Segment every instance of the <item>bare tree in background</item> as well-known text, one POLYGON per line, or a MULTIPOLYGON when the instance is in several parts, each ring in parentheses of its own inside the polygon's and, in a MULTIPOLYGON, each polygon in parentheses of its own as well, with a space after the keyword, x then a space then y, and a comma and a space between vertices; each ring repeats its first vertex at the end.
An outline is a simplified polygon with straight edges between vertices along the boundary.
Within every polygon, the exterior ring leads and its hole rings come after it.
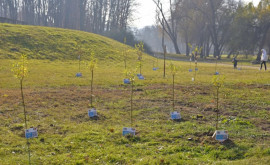
POLYGON ((178 37, 178 32, 177 21, 175 17, 172 1, 170 0, 169 0, 169 4, 170 14, 169 20, 166 18, 162 3, 161 4, 160 0, 154 0, 152 1, 156 4, 157 10, 157 18, 160 24, 163 28, 171 40, 174 46, 175 50, 175 51, 177 54, 181 54, 180 50, 178 46, 177 35, 178 37), (163 20, 165 21, 162 21, 163 20))

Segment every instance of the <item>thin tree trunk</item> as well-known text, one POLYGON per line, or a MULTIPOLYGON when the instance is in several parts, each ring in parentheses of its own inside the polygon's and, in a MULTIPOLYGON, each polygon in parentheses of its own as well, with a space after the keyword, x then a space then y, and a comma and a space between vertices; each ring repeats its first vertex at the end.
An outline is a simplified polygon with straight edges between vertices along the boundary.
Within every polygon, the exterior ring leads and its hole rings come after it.
POLYGON ((94 73, 92 69, 91 74, 91 108, 93 108, 93 79, 94 73))
POLYGON ((175 94, 174 87, 175 89, 174 85, 175 75, 173 75, 173 112, 175 108, 175 94))
MULTIPOLYGON (((21 79, 20 82, 21 95, 23 107, 24 113, 25 130, 27 130, 28 126, 27 127, 27 123, 26 108, 24 99, 23 86, 23 79, 21 79)), ((28 139, 26 139, 27 141, 28 155, 29 165, 31 164, 31 160, 30 156, 31 158, 30 144, 28 139)))
POLYGON ((218 130, 218 126, 219 114, 219 87, 217 87, 217 93, 216 104, 217 102, 216 107, 217 112, 216 121, 216 130, 218 130))
MULTIPOLYGON (((165 78, 166 74, 166 47, 164 43, 164 34, 165 30, 163 26, 162 37, 162 45, 164 56, 164 67, 163 74, 163 78, 165 78)), ((162 21, 164 25, 164 18, 162 21)))
POLYGON ((132 115, 133 109, 133 83, 134 83, 132 79, 131 84, 131 96, 130 101, 131 107, 130 116, 131 122, 130 120, 131 124, 131 129, 133 125, 133 113, 132 115))
POLYGON ((163 46, 164 54, 164 67, 163 78, 165 78, 166 74, 166 45, 163 46))

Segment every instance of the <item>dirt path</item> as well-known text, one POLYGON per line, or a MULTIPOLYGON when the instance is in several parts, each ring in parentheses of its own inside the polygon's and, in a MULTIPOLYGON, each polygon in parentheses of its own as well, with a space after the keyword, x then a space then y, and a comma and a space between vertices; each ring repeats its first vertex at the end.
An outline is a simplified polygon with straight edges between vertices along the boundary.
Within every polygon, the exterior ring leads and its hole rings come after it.
MULTIPOLYGON (((189 60, 181 58, 169 56, 167 56, 166 59, 167 60, 182 61, 189 62, 189 60)), ((259 65, 257 66, 241 65, 241 63, 239 64, 238 62, 238 68, 246 68, 259 69, 259 65)), ((207 60, 209 61, 197 61, 200 63, 204 63, 215 64, 215 61, 207 60)), ((219 62, 218 61, 218 65, 226 66, 230 66, 234 67, 232 66, 234 65, 225 63, 219 62)), ((157 54, 153 55, 157 58, 162 59, 164 58, 163 55, 159 54, 157 54)))

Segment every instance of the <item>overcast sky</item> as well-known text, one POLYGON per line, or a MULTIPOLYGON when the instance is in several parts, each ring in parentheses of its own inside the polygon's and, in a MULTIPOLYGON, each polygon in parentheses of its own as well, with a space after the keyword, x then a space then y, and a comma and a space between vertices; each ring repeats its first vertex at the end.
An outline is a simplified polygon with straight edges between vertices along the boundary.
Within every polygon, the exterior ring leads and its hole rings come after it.
MULTIPOLYGON (((133 26, 139 28, 144 28, 142 27, 147 26, 155 24, 155 12, 156 8, 155 5, 152 0, 137 0, 139 6, 138 6, 137 10, 134 15, 138 17, 133 21, 133 26)), ((248 2, 246 3, 253 1, 253 2, 256 6, 260 0, 242 0, 244 1, 248 2)), ((161 2, 168 2, 168 0, 161 0, 161 2)))

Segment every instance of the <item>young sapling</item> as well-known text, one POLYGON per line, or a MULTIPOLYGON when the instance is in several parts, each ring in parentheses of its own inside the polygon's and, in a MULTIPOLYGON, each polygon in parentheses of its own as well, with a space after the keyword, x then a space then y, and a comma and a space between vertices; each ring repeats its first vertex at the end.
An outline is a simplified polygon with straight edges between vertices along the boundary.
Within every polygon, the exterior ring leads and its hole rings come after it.
POLYGON ((93 52, 91 52, 91 58, 89 63, 88 64, 88 69, 89 69, 91 73, 90 88, 90 106, 91 110, 88 111, 89 118, 90 117, 96 117, 97 115, 95 107, 93 105, 93 90, 94 74, 94 69, 96 68, 97 64, 97 58, 96 60, 95 56, 93 52))
POLYGON ((194 76, 194 82, 196 79, 196 77, 198 69, 198 55, 201 53, 202 49, 201 47, 200 49, 197 47, 196 46, 193 52, 194 54, 195 67, 194 71, 195 69, 194 76))
POLYGON ((130 82, 131 87, 130 102, 130 128, 128 127, 124 127, 123 130, 123 134, 124 136, 128 134, 131 135, 135 135, 135 129, 131 127, 133 127, 133 99, 134 89, 135 77, 137 68, 135 71, 127 70, 126 71, 126 75, 128 78, 130 82))
POLYGON ((225 77, 223 76, 218 75, 214 75, 212 79, 212 83, 216 91, 215 92, 216 108, 216 130, 213 136, 214 138, 215 136, 217 140, 222 141, 226 140, 229 137, 227 136, 228 132, 226 131, 221 131, 217 129, 219 129, 218 124, 220 115, 219 106, 219 98, 220 88, 222 88, 224 84, 225 77))
POLYGON ((181 118, 180 113, 176 112, 175 109, 175 75, 177 74, 178 68, 176 68, 176 66, 172 63, 171 62, 170 66, 169 66, 172 77, 173 86, 172 89, 172 108, 173 112, 171 114, 171 118, 174 120, 180 120, 181 118))
MULTIPOLYGON (((192 57, 195 57, 194 58, 195 67, 194 70, 194 78, 193 76, 192 81, 195 81, 196 79, 196 77, 198 69, 198 56, 201 52, 202 51, 202 47, 200 48, 199 48, 196 46, 194 50, 192 52, 192 57)), ((190 43, 189 45, 190 49, 192 49, 192 45, 190 43)), ((191 72, 192 72, 192 69, 188 70, 191 72)), ((192 59, 191 57, 191 62, 192 60, 192 59)))
POLYGON ((124 61, 124 66, 126 70, 127 68, 127 55, 128 55, 126 47, 127 46, 126 43, 126 36, 124 39, 124 43, 125 45, 123 53, 124 61))
MULTIPOLYGON (((31 163, 31 157, 30 159, 31 154, 29 138, 33 138, 27 136, 28 129, 27 122, 27 116, 25 100, 24 96, 23 87, 23 82, 28 73, 27 63, 28 65, 27 56, 24 54, 22 54, 19 62, 13 64, 12 72, 13 72, 15 77, 19 80, 20 84, 21 97, 22 101, 23 110, 24 116, 25 129, 25 133, 27 141, 28 153, 28 160, 30 165, 31 163)), ((34 137, 36 137, 35 135, 34 137)))
POLYGON ((124 82, 124 84, 130 84, 130 80, 128 76, 129 72, 126 68, 124 74, 125 72, 125 79, 123 80, 124 82))
POLYGON ((81 46, 77 44, 76 48, 77 47, 76 49, 78 56, 77 55, 78 61, 78 68, 79 72, 77 74, 76 72, 76 77, 82 77, 81 68, 81 59, 82 53, 81 46))
POLYGON ((142 58, 144 50, 144 46, 143 42, 141 42, 137 44, 136 43, 135 47, 137 54, 138 58, 138 62, 139 70, 140 71, 139 76, 142 76, 142 58))

